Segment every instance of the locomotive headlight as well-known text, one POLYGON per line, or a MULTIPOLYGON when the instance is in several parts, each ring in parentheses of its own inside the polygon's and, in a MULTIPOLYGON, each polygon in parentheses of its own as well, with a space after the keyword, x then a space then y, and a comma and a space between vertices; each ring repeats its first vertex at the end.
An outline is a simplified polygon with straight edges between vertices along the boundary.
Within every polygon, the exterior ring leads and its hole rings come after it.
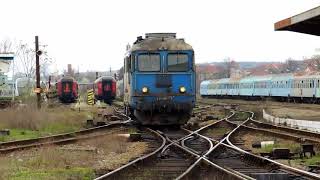
POLYGON ((147 87, 143 87, 142 89, 142 93, 146 94, 147 92, 148 94, 148 88, 147 87))
POLYGON ((185 93, 186 92, 186 88, 183 86, 179 88, 180 93, 185 93))

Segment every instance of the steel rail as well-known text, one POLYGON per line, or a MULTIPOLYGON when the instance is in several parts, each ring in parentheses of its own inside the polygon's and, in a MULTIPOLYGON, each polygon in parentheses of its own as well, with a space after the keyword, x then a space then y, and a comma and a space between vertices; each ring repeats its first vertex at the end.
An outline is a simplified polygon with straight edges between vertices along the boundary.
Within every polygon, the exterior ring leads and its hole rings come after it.
MULTIPOLYGON (((267 123, 252 119, 247 123, 249 124, 251 122, 260 126, 264 126, 265 127, 261 127, 262 129, 266 129, 269 130, 269 128, 264 128, 266 127, 270 127, 270 132, 271 131, 273 130, 271 128, 278 129, 278 130, 290 133, 293 133, 298 135, 307 136, 309 138, 314 138, 314 137, 318 139, 319 140, 313 139, 316 141, 320 142, 319 137, 320 137, 320 133, 315 132, 301 129, 297 129, 289 127, 277 125, 269 123, 267 123)), ((252 126, 248 125, 246 125, 250 127, 252 126)), ((260 129, 260 127, 258 127, 259 129, 260 129)))
MULTIPOLYGON (((182 150, 183 150, 192 155, 196 157, 197 159, 186 171, 176 178, 178 180, 184 178, 197 164, 201 162, 201 160, 205 160, 207 163, 229 175, 233 176, 239 179, 248 179, 252 180, 253 178, 235 171, 226 169, 221 167, 207 159, 203 156, 193 152, 192 150, 189 150, 190 148, 184 146, 179 144, 177 141, 172 140, 168 137, 166 135, 166 140, 173 143, 171 144, 175 146, 176 146, 182 150)), ((197 135, 201 136, 206 139, 210 141, 211 145, 212 144, 212 143, 210 139, 206 137, 196 133, 197 135)), ((209 147, 211 148, 213 146, 209 147)))
MULTIPOLYGON (((312 173, 298 169, 291 167, 270 159, 260 156, 250 153, 238 147, 231 142, 230 137, 238 128, 237 129, 231 132, 227 135, 226 140, 231 147, 233 147, 233 149, 240 151, 240 152, 257 158, 263 160, 277 165, 291 172, 298 173, 299 175, 303 175, 309 178, 314 179, 320 179, 320 175, 318 175, 314 173, 312 173)), ((253 115, 249 118, 249 119, 253 119, 253 115)), ((241 123, 243 124, 238 126, 239 127, 246 123, 241 123)))
POLYGON ((86 135, 93 133, 102 131, 103 130, 113 128, 119 126, 123 126, 127 124, 124 122, 113 123, 102 126, 92 128, 73 132, 69 133, 58 134, 56 135, 30 139, 12 141, 0 143, 0 152, 12 151, 22 149, 30 148, 44 145, 49 144, 61 143, 65 141, 65 142, 75 140, 77 140, 77 136, 81 136, 86 135))
POLYGON ((8 153, 17 150, 27 149, 30 148, 44 146, 54 144, 64 144, 69 143, 80 140, 87 139, 100 136, 106 135, 107 134, 102 134, 94 136, 82 137, 76 137, 86 135, 97 132, 99 132, 106 129, 114 128, 114 127, 126 125, 132 121, 130 117, 125 116, 123 113, 115 111, 126 118, 126 120, 122 121, 113 122, 106 125, 90 128, 72 132, 68 133, 57 134, 55 135, 29 139, 19 140, 4 142, 0 143, 0 153, 8 153))
POLYGON ((147 128, 147 130, 159 137, 162 141, 162 142, 161 146, 154 151, 150 153, 136 159, 112 171, 97 178, 94 179, 97 180, 101 180, 106 178, 117 173, 118 173, 123 170, 137 163, 153 156, 158 153, 161 149, 163 149, 166 143, 166 140, 160 133, 149 128, 147 128))
MULTIPOLYGON (((202 127, 183 137, 177 140, 174 141, 179 142, 185 139, 186 138, 188 138, 193 135, 196 134, 201 131, 218 123, 225 120, 225 119, 232 118, 230 117, 234 116, 235 113, 233 112, 232 111, 231 115, 228 116, 224 118, 212 123, 202 127)), ((166 149, 172 145, 173 143, 174 142, 170 142, 164 149, 166 149)))
MULTIPOLYGON (((192 131, 182 128, 186 131, 190 133, 193 133, 205 139, 210 142, 210 147, 208 151, 203 155, 200 156, 197 161, 193 164, 183 173, 176 179, 178 180, 182 179, 185 177, 202 161, 204 161, 216 168, 228 174, 240 179, 251 179, 249 180, 255 179, 239 172, 235 171, 231 169, 227 169, 219 166, 208 159, 208 155, 215 149, 220 145, 218 144, 223 144, 223 141, 225 141, 225 138, 219 141, 213 139, 202 135, 202 134, 198 133, 201 131, 212 126, 214 124, 212 124, 203 129, 203 128, 199 131, 192 131), (216 144, 214 147, 212 142, 215 142, 216 144)), ((232 117, 235 113, 236 112, 232 112, 232 115, 227 117, 227 118, 222 119, 221 121, 226 120, 232 117)), ((249 119, 248 117, 247 121, 249 119)), ((237 129, 239 127, 238 125, 237 129)))

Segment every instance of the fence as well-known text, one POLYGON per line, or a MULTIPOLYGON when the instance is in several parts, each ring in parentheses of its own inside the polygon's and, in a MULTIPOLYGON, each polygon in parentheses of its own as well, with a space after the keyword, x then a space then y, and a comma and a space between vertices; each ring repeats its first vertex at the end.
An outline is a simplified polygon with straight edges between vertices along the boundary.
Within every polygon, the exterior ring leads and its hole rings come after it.
POLYGON ((291 127, 295 128, 304 129, 312 131, 320 132, 320 121, 319 121, 301 120, 285 118, 276 117, 269 114, 263 109, 263 118, 266 120, 275 124, 284 124, 291 127))

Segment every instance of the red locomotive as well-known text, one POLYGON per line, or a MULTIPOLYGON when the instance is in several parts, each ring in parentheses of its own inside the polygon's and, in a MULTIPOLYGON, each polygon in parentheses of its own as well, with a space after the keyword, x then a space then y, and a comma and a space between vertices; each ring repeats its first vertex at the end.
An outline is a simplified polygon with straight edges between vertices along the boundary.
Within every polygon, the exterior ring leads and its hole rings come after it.
POLYGON ((59 79, 56 84, 57 92, 58 97, 61 102, 66 103, 71 103, 76 101, 78 97, 78 84, 76 80, 74 78, 70 77, 64 77, 60 79, 59 79))
POLYGON ((116 95, 116 82, 114 78, 109 76, 103 76, 105 77, 101 77, 95 80, 94 85, 95 99, 98 100, 103 101, 106 103, 111 104, 114 99, 115 99, 116 95))

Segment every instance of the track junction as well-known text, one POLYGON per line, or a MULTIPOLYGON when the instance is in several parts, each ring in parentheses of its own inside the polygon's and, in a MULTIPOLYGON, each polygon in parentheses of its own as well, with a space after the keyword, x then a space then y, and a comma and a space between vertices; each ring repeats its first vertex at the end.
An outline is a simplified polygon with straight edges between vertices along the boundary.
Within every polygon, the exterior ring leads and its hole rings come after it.
MULTIPOLYGON (((107 170, 96 172, 97 180, 102 179, 320 179, 318 174, 305 171, 282 164, 268 157, 259 156, 253 153, 244 145, 242 137, 242 132, 256 133, 261 133, 298 142, 302 139, 306 142, 314 144, 318 150, 320 146, 319 134, 307 131, 293 129, 286 127, 269 124, 254 120, 254 113, 247 111, 241 111, 238 106, 217 104, 230 113, 225 118, 215 121, 198 128, 170 127, 139 127, 139 132, 143 141, 150 142, 149 150, 142 156, 112 171, 107 170)), ((120 132, 127 127, 132 127, 131 118, 124 115, 120 105, 115 108, 115 114, 119 117, 120 121, 111 122, 105 125, 86 129, 76 132, 20 141, 5 142, 0 144, 0 153, 5 154, 30 148, 44 146, 69 144, 87 139, 93 139, 97 137, 120 132)), ((194 110, 195 117, 199 117, 203 114, 207 114, 213 106, 206 104, 198 107, 194 110)))
MULTIPOLYGON (((270 133, 277 137, 292 139, 298 141, 294 135, 277 131, 268 130, 264 129, 266 125, 259 127, 251 127, 250 124, 257 123, 253 118, 255 113, 246 111, 237 110, 233 108, 228 116, 224 118, 194 130, 187 129, 182 127, 166 128, 144 128, 156 136, 158 140, 155 144, 159 145, 153 152, 130 162, 117 169, 102 175, 96 180, 105 179, 320 179, 320 175, 288 166, 266 157, 259 156, 250 152, 244 148, 236 135, 240 131, 244 129, 247 131, 261 131, 270 133), (248 116, 239 115, 239 113, 244 114, 248 116), (221 133, 221 129, 227 132, 221 133)), ((211 105, 204 105, 195 110, 195 114, 200 114, 210 109, 211 105)), ((305 132, 303 133, 294 129, 289 130, 290 131, 307 136, 317 136, 313 134, 305 132)), ((320 141, 311 137, 309 140, 318 146, 320 141)))

